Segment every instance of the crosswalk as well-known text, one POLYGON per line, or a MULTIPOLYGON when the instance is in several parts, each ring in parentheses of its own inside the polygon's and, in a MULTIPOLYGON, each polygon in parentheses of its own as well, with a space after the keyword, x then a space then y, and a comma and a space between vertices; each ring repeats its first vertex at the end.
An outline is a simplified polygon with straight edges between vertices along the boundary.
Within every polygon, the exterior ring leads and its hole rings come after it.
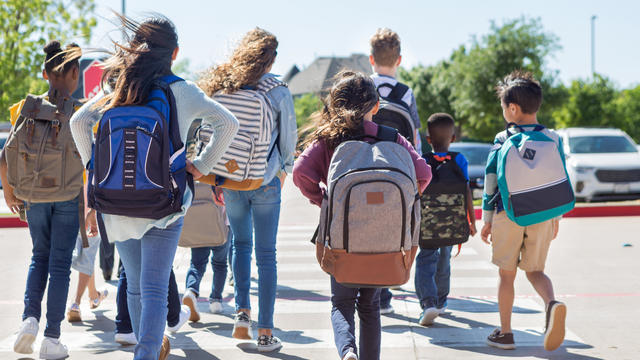
MULTIPOLYGON (((473 238, 452 261, 452 290, 447 313, 436 320, 436 324, 430 327, 422 327, 416 324, 420 309, 414 291, 413 278, 399 290, 393 290, 394 296, 392 303, 396 313, 382 317, 382 359, 420 358, 436 349, 464 349, 472 347, 484 347, 486 336, 498 325, 497 302, 494 295, 497 284, 496 268, 488 262, 488 250, 473 238)), ((329 277, 321 271, 316 261, 313 245, 309 242, 315 225, 281 225, 277 241, 278 285, 275 309, 275 334, 283 340, 282 359, 326 359, 337 358, 330 321, 330 294, 329 277)), ((189 359, 234 359, 255 358, 254 342, 241 342, 231 338, 233 305, 233 288, 227 285, 223 295, 228 302, 224 304, 224 314, 209 314, 206 299, 201 298, 198 304, 202 317, 199 323, 186 325, 176 334, 171 337, 172 354, 183 355, 189 359)), ((72 326, 64 321, 62 341, 69 347, 73 359, 73 353, 112 354, 109 359, 130 358, 130 348, 125 350, 113 341, 116 283, 106 284, 111 294, 99 311, 91 311, 85 303, 82 308, 84 324, 72 326)), ((518 347, 541 347, 544 322, 544 311, 540 301, 534 298, 517 298, 514 308, 514 332, 518 347)), ((174 266, 180 292, 184 292, 184 281, 189 265, 190 253, 189 249, 178 249, 174 266)), ((255 321, 258 312, 257 289, 257 268, 253 262, 251 299, 255 321)), ((0 355, 10 353, 15 336, 0 340, 0 355)), ((200 290, 206 296, 212 284, 212 274, 209 265, 200 290)), ((568 329, 565 346, 581 344, 582 340, 568 329)))

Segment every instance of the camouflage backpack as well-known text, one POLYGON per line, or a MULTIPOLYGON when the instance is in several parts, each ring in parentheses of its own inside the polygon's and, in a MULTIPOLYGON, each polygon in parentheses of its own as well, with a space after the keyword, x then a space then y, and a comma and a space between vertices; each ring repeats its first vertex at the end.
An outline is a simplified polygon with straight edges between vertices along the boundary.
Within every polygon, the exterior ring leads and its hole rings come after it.
POLYGON ((431 152, 425 155, 427 162, 431 167, 433 176, 432 180, 421 197, 421 231, 419 244, 422 249, 436 249, 441 247, 462 244, 468 240, 470 231, 467 215, 467 181, 462 171, 455 160, 459 153, 449 152, 444 156, 439 156, 431 152))

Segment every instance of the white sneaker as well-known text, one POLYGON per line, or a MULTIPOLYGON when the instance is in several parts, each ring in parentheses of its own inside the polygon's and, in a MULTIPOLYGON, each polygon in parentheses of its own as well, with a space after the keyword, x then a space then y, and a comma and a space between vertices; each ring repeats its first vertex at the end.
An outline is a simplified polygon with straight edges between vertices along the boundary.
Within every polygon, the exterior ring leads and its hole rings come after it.
POLYGON ((68 348, 64 345, 57 339, 45 337, 41 344, 40 353, 40 359, 54 360, 55 359, 63 359, 68 357, 68 348))
POLYGON ((353 349, 350 349, 345 355, 342 360, 358 360, 358 356, 353 352, 353 349))
POLYGON ((135 335, 136 334, 132 332, 130 333, 116 333, 115 336, 115 342, 116 342, 124 346, 132 345, 136 345, 137 344, 137 340, 135 335))
POLYGON ((210 302, 209 306, 210 312, 215 314, 220 313, 222 313, 223 309, 223 306, 221 301, 219 300, 214 300, 210 302))
POLYGON ((269 336, 265 335, 260 335, 257 341, 257 350, 260 352, 269 352, 274 351, 281 348, 282 346, 280 339, 272 335, 269 336))
POLYGON ((33 353, 33 344, 36 338, 38 332, 39 324, 38 320, 34 317, 29 317, 23 321, 14 344, 14 352, 22 354, 29 354, 33 353))
POLYGON ((200 316, 199 312, 197 308, 197 297, 193 291, 189 289, 187 289, 184 294, 182 300, 183 304, 188 306, 190 310, 190 314, 189 321, 196 322, 200 320, 200 316))
POLYGON ((380 313, 381 315, 385 314, 389 314, 394 313, 394 309, 390 304, 388 307, 384 308, 380 308, 380 313))
POLYGON ((419 322, 420 325, 425 326, 432 325, 435 319, 440 313, 438 309, 434 307, 429 307, 431 308, 424 309, 420 317, 419 322))
POLYGON ((175 333, 189 320, 191 313, 190 308, 186 305, 182 305, 179 317, 179 321, 178 322, 175 326, 167 327, 167 330, 171 333, 175 333))

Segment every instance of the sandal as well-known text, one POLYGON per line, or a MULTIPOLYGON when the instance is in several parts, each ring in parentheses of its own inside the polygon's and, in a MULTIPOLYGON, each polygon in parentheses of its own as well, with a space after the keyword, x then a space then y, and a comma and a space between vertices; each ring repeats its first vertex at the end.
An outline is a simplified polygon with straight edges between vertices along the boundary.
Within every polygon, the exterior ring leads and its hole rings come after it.
POLYGON ((95 299, 91 299, 90 304, 90 308, 92 309, 96 309, 107 296, 108 295, 108 291, 106 289, 101 292, 99 292, 99 296, 95 299))

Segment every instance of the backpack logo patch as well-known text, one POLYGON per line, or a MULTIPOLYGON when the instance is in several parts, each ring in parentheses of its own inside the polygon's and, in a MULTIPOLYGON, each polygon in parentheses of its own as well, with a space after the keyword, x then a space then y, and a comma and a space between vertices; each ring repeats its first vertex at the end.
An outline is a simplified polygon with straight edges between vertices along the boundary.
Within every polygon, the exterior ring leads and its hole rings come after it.
POLYGON ((536 154, 536 151, 532 149, 528 148, 526 148, 524 153, 523 158, 529 160, 533 160, 536 154))
POLYGON ((239 167, 236 161, 234 160, 230 160, 224 164, 228 172, 231 173, 235 172, 235 171, 239 170, 239 167))
POLYGON ((380 204, 384 204, 384 193, 382 192, 367 192, 366 194, 366 198, 367 204, 373 205, 380 204))

